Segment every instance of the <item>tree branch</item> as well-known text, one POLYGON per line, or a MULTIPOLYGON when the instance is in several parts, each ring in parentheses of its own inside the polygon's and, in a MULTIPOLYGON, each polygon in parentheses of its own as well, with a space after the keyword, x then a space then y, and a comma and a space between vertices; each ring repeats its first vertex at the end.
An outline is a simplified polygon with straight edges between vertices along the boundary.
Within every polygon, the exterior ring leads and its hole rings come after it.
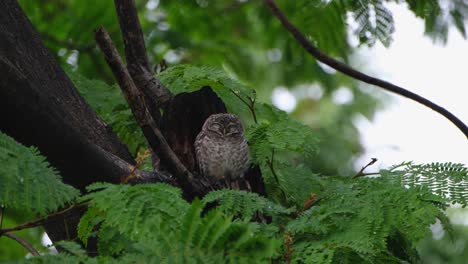
POLYGON ((158 123, 160 118, 159 109, 161 107, 165 107, 172 97, 172 93, 158 80, 152 75, 150 66, 148 61, 143 34, 134 1, 132 0, 115 0, 114 2, 125 47, 125 55, 127 63, 127 68, 138 89, 143 92, 144 98, 149 111, 156 123, 158 123))
POLYGON ((162 173, 157 171, 153 172, 144 171, 139 169, 135 166, 129 163, 115 155, 109 152, 108 152, 96 145, 95 144, 93 152, 97 154, 95 157, 100 163, 110 167, 115 171, 117 175, 121 175, 120 180, 121 183, 125 183, 134 184, 141 183, 160 182, 167 183, 172 185, 176 185, 173 178, 169 175, 166 175, 162 173))
POLYGON ((76 208, 80 208, 87 205, 89 203, 87 202, 82 202, 84 203, 75 204, 64 209, 47 215, 47 216, 42 217, 35 220, 26 222, 27 223, 20 224, 16 226, 8 228, 0 229, 0 236, 5 234, 9 232, 22 230, 25 229, 32 228, 43 225, 43 224, 47 222, 48 219, 58 216, 62 215, 76 208))
MULTIPOLYGON (((114 3, 125 46, 125 56, 127 60, 127 65, 137 65, 141 66, 133 70, 142 70, 141 68, 146 69, 149 73, 150 67, 147 55, 146 50, 143 34, 134 1, 132 0, 115 0, 114 3)), ((129 70, 130 74, 132 72, 129 70)))
POLYGON ((371 158, 371 160, 368 164, 361 168, 361 170, 354 176, 352 177, 355 178, 368 175, 369 174, 364 174, 364 170, 375 163, 376 161, 377 163, 377 159, 375 158, 371 158))
POLYGON ((149 113, 141 92, 137 88, 111 40, 110 37, 102 26, 95 33, 95 37, 96 41, 112 71, 119 85, 122 90, 135 118, 150 146, 154 152, 159 154, 162 161, 168 168, 170 172, 176 176, 177 180, 181 187, 187 186, 189 180, 193 178, 192 174, 187 169, 180 161, 168 144, 152 117, 149 113))
POLYGON ((345 74, 363 82, 377 86, 389 91, 405 97, 415 101, 437 112, 445 117, 461 130, 468 139, 468 128, 461 120, 444 108, 417 94, 388 82, 365 74, 352 68, 349 66, 337 60, 330 57, 322 52, 316 47, 301 33, 297 27, 293 25, 279 8, 273 0, 264 0, 266 5, 269 7, 273 15, 277 17, 285 28, 289 31, 305 50, 319 61, 345 74))
POLYGON ((25 240, 18 236, 12 233, 4 233, 3 235, 12 239, 16 241, 29 251, 33 256, 40 256, 40 253, 30 244, 25 240))

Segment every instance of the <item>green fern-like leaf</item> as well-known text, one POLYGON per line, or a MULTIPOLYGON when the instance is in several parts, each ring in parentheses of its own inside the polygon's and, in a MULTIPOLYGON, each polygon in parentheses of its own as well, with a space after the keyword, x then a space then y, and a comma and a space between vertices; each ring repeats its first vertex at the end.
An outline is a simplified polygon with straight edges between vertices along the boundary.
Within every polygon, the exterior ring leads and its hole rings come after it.
POLYGON ((277 240, 271 237, 266 237, 259 233, 260 229, 255 223, 233 221, 232 217, 216 209, 212 210, 202 217, 201 214, 204 204, 197 200, 190 205, 182 199, 180 190, 165 184, 153 184, 134 186, 130 186, 103 184, 95 184, 87 189, 92 192, 82 199, 90 199, 90 208, 81 221, 79 229, 79 237, 86 240, 96 229, 94 223, 100 223, 98 234, 99 251, 101 255, 121 256, 124 260, 130 255, 138 254, 140 259, 152 260, 164 263, 199 263, 204 259, 219 263, 247 261, 249 263, 261 263, 272 257, 278 249, 279 244, 277 240), (98 214, 98 221, 90 220, 98 214))
POLYGON ((251 220, 258 213, 268 216, 278 216, 291 214, 294 210, 288 209, 254 193, 242 191, 224 189, 226 190, 215 191, 208 193, 203 199, 203 203, 208 204, 214 202, 218 204, 217 208, 227 214, 234 215, 246 220, 251 220))
POLYGON ((430 233, 429 226, 434 223, 441 214, 440 198, 430 193, 427 189, 415 188, 406 189, 393 178, 384 177, 367 179, 349 179, 328 177, 325 182, 325 189, 318 204, 306 211, 298 218, 290 222, 287 227, 288 232, 292 235, 297 246, 293 256, 299 260, 306 258, 315 258, 311 252, 318 252, 323 255, 323 260, 333 258, 333 263, 342 258, 351 258, 360 263, 378 263, 380 259, 406 260, 418 257, 414 249, 419 241, 430 233), (399 234, 397 245, 405 242, 411 250, 406 250, 407 255, 400 256, 396 253, 399 249, 393 248, 394 234, 399 234))
MULTIPOLYGON (((120 234, 125 234, 132 239, 136 239, 157 234, 161 234, 179 226, 181 221, 180 214, 188 209, 189 204, 182 199, 180 190, 171 186, 164 184, 150 184, 134 186, 120 185, 115 185, 99 183, 89 186, 87 189, 92 192, 83 197, 84 200, 91 199, 90 206, 104 217, 103 224, 108 227, 115 228, 120 234)), ((78 231, 80 238, 86 241, 92 229, 91 226, 96 223, 85 218, 78 231)), ((89 214, 96 215, 96 212, 93 211, 89 214)))
POLYGON ((249 142, 252 159, 256 164, 260 165, 266 186, 271 198, 277 201, 285 201, 292 204, 301 205, 308 198, 311 193, 316 192, 320 189, 320 183, 318 178, 304 163, 312 159, 317 150, 316 148, 317 140, 314 134, 310 128, 296 121, 285 118, 282 118, 273 123, 264 123, 252 126, 247 129, 247 137, 249 142))
POLYGON ((211 67, 199 67, 188 65, 177 65, 166 70, 159 74, 158 77, 170 90, 176 94, 184 92, 192 92, 200 89, 205 86, 210 86, 213 90, 223 101, 226 105, 229 111, 243 117, 244 120, 247 121, 252 119, 249 109, 245 104, 249 99, 255 97, 255 91, 246 87, 245 85, 230 77, 223 71, 219 69, 211 67))
POLYGON ((303 160, 310 160, 317 152, 317 139, 311 128, 291 119, 285 112, 281 111, 270 105, 258 102, 254 102, 253 106, 258 124, 254 122, 253 115, 249 107, 255 98, 255 92, 229 76, 224 72, 215 68, 207 67, 198 67, 187 65, 177 65, 161 73, 158 78, 175 93, 196 91, 204 86, 210 86, 226 104, 229 111, 241 116, 246 124, 251 124, 246 130, 253 162, 260 165, 268 190, 273 200, 287 202, 291 204, 302 204, 319 185, 315 175, 305 166, 298 164, 303 160), (273 162, 275 173, 272 172, 269 164, 273 162), (280 158, 271 158, 274 151, 280 158), (296 165, 291 169, 291 164, 296 165))
POLYGON ((402 185, 410 187, 423 187, 427 188, 436 194, 444 198, 448 198, 451 202, 460 204, 464 206, 468 205, 468 169, 465 165, 457 163, 441 163, 419 164, 415 164, 411 162, 406 162, 395 166, 387 170, 382 170, 380 174, 390 177, 398 177, 402 185))
POLYGON ((52 168, 46 160, 44 156, 40 155, 39 151, 33 147, 28 148, 20 144, 10 137, 0 132, 0 164, 3 164, 0 168, 0 204, 3 207, 22 210, 28 212, 43 214, 54 211, 72 201, 79 195, 79 191, 70 186, 63 183, 55 169, 52 168))
POLYGON ((361 44, 373 45, 377 39, 385 46, 388 47, 392 39, 391 36, 395 30, 393 17, 391 12, 384 6, 382 1, 376 0, 378 1, 355 1, 353 5, 354 12, 353 13, 354 18, 358 25, 355 33, 359 36, 361 44))
POLYGON ((86 252, 82 247, 82 246, 75 242, 69 241, 60 241, 56 243, 55 242, 54 246, 58 246, 60 247, 68 253, 75 256, 86 256, 86 252))

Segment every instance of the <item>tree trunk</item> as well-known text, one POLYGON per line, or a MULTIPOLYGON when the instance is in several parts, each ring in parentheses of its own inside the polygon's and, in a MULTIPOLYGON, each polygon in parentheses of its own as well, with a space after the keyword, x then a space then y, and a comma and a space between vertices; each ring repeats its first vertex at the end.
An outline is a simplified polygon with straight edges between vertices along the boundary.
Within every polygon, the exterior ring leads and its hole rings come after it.
MULTIPOLYGON (((119 183, 122 176, 122 171, 109 164, 104 163, 102 158, 97 157, 96 145, 101 149, 114 154, 131 164, 136 164, 125 145, 121 143, 109 125, 99 118, 96 114, 80 95, 70 80, 43 44, 38 34, 15 0, 1 0, 0 5, 0 130, 8 134, 23 144, 36 146, 52 165, 59 170, 64 182, 80 189, 93 182, 100 181, 119 183)), ((65 221, 51 229, 52 225, 47 230, 53 240, 70 238, 75 233, 76 215, 74 221, 64 225, 65 221)))

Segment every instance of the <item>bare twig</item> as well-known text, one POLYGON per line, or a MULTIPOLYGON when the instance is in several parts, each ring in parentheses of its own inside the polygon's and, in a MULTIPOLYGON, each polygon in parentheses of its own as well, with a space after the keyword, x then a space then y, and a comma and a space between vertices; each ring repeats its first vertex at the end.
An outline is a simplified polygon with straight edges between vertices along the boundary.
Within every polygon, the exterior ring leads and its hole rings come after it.
POLYGON ((0 230, 2 229, 4 214, 5 208, 2 206, 0 206, 0 230))
POLYGON ((379 172, 372 172, 368 173, 361 173, 360 177, 368 176, 375 175, 381 175, 381 173, 379 172))
POLYGON ((187 186, 189 180, 193 178, 192 174, 187 169, 171 149, 152 117, 149 113, 142 94, 133 81, 120 56, 108 34, 104 28, 100 27, 95 33, 95 37, 96 41, 122 90, 135 118, 150 146, 154 152, 159 154, 163 164, 167 166, 170 172, 176 176, 178 182, 182 187, 187 186))
POLYGON ((55 212, 48 215, 44 217, 31 221, 12 227, 3 229, 0 229, 0 236, 6 233, 35 227, 40 226, 47 222, 48 219, 65 214, 66 213, 73 209, 78 208, 85 206, 87 206, 89 202, 87 200, 86 202, 75 204, 60 211, 55 212))
POLYGON ((361 170, 354 176, 352 177, 354 178, 360 177, 362 176, 366 176, 370 174, 364 174, 364 170, 375 163, 376 161, 377 163, 377 159, 375 158, 371 158, 371 160, 368 164, 361 168, 361 170))
POLYGON ((28 242, 20 237, 12 233, 4 233, 3 235, 6 237, 8 237, 16 241, 29 251, 33 256, 40 256, 40 253, 28 242))
POLYGON ((330 57, 315 47, 297 27, 293 25, 279 8, 273 0, 264 0, 266 5, 270 8, 274 16, 278 18, 284 27, 291 33, 304 49, 319 61, 345 74, 363 82, 383 88, 383 89, 403 96, 420 103, 437 112, 445 117, 461 130, 468 139, 468 127, 458 118, 444 108, 417 94, 388 82, 365 74, 352 68, 349 66, 337 60, 330 57))
POLYGON ((231 89, 229 90, 240 100, 248 107, 251 112, 255 123, 258 124, 255 109, 255 104, 256 98, 254 97, 248 97, 249 101, 250 102, 248 102, 241 97, 241 96, 231 89))

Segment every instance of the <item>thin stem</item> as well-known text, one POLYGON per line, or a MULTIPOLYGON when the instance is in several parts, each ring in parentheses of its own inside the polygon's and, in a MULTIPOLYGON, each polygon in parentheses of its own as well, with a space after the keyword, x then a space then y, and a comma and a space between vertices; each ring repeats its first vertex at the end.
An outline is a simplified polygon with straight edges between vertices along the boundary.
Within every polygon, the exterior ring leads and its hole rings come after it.
POLYGON ((0 208, 0 230, 1 230, 3 223, 4 213, 5 209, 2 205, 0 208))
POLYGON ((382 173, 378 172, 372 172, 370 173, 361 173, 363 174, 359 175, 363 177, 364 176, 379 175, 382 173))
POLYGON ((361 170, 354 176, 352 177, 354 178, 363 177, 361 176, 366 176, 369 174, 364 174, 364 170, 375 163, 376 161, 377 163, 377 159, 375 158, 371 158, 371 160, 368 164, 361 168, 361 170))
POLYGON ((255 105, 255 98, 249 97, 249 102, 246 101, 239 95, 234 91, 231 89, 229 90, 240 100, 248 107, 251 112, 255 123, 258 124, 256 115, 255 110, 254 103, 255 105))
POLYGON ((88 205, 89 201, 86 201, 86 202, 75 204, 69 207, 57 212, 52 213, 44 217, 31 221, 15 226, 10 228, 0 229, 0 235, 13 231, 24 230, 22 229, 33 228, 42 225, 47 222, 48 219, 54 217, 64 214, 73 209, 84 206, 88 205))
POLYGON ((8 237, 16 241, 29 251, 33 256, 40 256, 40 253, 28 242, 20 237, 12 233, 7 232, 2 234, 3 235, 6 237, 8 237))
POLYGON ((274 178, 285 200, 286 201, 287 201, 287 197, 279 182, 279 179, 274 168, 273 161, 274 163, 274 158, 275 150, 273 147, 272 152, 271 160, 267 160, 267 164, 268 164, 274 178))
POLYGON ((276 16, 281 23, 294 37, 305 50, 319 61, 345 74, 363 82, 377 86, 389 91, 405 97, 415 101, 437 112, 445 117, 461 130, 468 139, 468 128, 460 119, 444 108, 417 94, 388 82, 365 74, 327 55, 321 51, 309 41, 306 37, 297 27, 293 25, 279 8, 273 0, 264 0, 266 5, 269 7, 274 16, 276 16))
POLYGON ((250 103, 251 103, 249 109, 250 107, 251 113, 252 111, 253 118, 255 123, 258 124, 255 110, 255 104, 256 98, 254 97, 249 97, 250 103))

